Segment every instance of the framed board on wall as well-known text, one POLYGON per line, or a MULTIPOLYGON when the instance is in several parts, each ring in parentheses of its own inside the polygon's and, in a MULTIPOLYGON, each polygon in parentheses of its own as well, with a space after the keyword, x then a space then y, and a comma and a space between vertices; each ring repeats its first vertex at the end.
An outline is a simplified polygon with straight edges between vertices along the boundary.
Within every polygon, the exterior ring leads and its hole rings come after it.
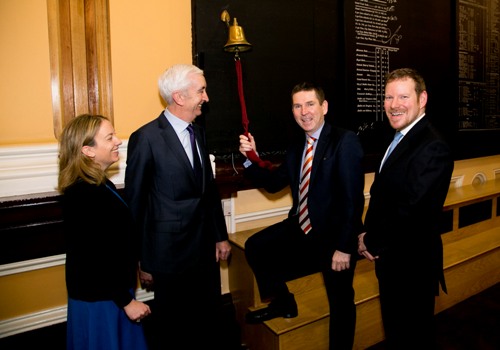
POLYGON ((456 33, 458 69, 458 116, 457 121, 459 133, 458 153, 464 158, 471 158, 480 155, 491 155, 500 153, 500 90, 500 0, 456 0, 456 33))

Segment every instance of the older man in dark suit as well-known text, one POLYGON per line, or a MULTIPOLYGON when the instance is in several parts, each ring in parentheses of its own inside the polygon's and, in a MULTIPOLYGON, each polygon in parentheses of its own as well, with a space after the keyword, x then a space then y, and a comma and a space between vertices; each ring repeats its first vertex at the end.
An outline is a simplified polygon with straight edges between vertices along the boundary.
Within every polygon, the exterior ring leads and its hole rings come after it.
MULTIPOLYGON (((364 174, 362 166, 363 152, 359 139, 354 132, 335 127, 325 121, 325 116, 328 111, 328 103, 321 88, 309 83, 300 83, 292 89, 292 110, 295 120, 305 133, 288 149, 285 161, 274 171, 252 164, 246 168, 245 175, 254 181, 256 186, 265 188, 268 192, 276 192, 290 185, 293 202, 288 218, 257 233, 248 239, 245 245, 246 257, 255 275, 262 300, 271 301, 268 307, 247 314, 247 323, 258 323, 277 317, 295 317, 298 313, 296 302, 286 285, 286 281, 319 271, 323 274, 330 306, 330 349, 351 349, 353 345, 356 317, 354 300, 353 279, 357 256, 357 236, 361 233, 364 202, 364 174)), ((256 152, 256 147, 253 135, 240 135, 240 152, 246 156, 248 152, 256 152)))
POLYGON ((424 80, 415 70, 403 68, 387 74, 384 105, 387 117, 393 129, 397 130, 393 147, 389 147, 375 176, 370 192, 370 201, 365 220, 365 232, 359 236, 359 253, 374 262, 379 285, 381 307, 387 345, 389 349, 436 349, 433 325, 435 298, 439 293, 439 282, 445 291, 443 268, 443 247, 437 225, 449 187, 454 164, 450 148, 431 124, 425 112, 428 97, 424 80))
POLYGON ((198 349, 205 348, 223 348, 227 338, 220 323, 222 317, 219 260, 226 260, 231 251, 221 204, 213 176, 203 130, 192 122, 201 112, 202 105, 208 101, 205 78, 202 70, 192 65, 174 65, 163 73, 159 80, 160 94, 168 105, 159 117, 143 126, 133 133, 129 140, 125 184, 125 192, 128 203, 141 232, 140 242, 141 250, 141 281, 144 288, 153 284, 155 296, 152 314, 156 323, 153 345, 161 349, 172 348, 198 349))

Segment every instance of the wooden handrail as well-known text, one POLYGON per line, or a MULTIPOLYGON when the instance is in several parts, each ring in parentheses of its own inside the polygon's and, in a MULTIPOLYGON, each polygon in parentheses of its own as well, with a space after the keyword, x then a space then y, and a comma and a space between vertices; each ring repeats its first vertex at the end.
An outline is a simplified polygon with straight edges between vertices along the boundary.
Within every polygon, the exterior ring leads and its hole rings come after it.
POLYGON ((448 193, 443 209, 445 210, 449 210, 466 205, 490 199, 496 197, 500 196, 500 180, 490 180, 482 184, 476 185, 468 185, 456 188, 451 188, 448 193))

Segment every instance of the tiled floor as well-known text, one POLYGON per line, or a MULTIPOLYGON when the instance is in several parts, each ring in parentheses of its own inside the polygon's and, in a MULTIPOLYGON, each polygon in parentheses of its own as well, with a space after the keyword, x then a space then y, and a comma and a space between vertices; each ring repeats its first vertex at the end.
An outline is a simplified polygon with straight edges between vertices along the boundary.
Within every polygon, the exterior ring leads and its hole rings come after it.
MULTIPOLYGON (((449 309, 442 312, 436 316, 439 342, 442 350, 500 350, 500 283, 478 294, 449 309)), ((36 349, 41 348, 53 350, 65 350, 65 323, 0 339, 0 350, 36 349)), ((369 348, 369 350, 384 350, 383 342, 369 348)))

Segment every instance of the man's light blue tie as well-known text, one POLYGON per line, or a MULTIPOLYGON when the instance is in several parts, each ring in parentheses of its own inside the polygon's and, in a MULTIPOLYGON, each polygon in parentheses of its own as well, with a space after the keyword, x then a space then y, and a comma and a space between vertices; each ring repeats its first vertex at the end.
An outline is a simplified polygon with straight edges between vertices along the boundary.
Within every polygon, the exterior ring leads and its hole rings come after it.
POLYGON ((382 167, 392 152, 399 142, 399 141, 403 136, 403 135, 400 131, 396 132, 393 140, 390 146, 386 156, 382 164, 382 167))

